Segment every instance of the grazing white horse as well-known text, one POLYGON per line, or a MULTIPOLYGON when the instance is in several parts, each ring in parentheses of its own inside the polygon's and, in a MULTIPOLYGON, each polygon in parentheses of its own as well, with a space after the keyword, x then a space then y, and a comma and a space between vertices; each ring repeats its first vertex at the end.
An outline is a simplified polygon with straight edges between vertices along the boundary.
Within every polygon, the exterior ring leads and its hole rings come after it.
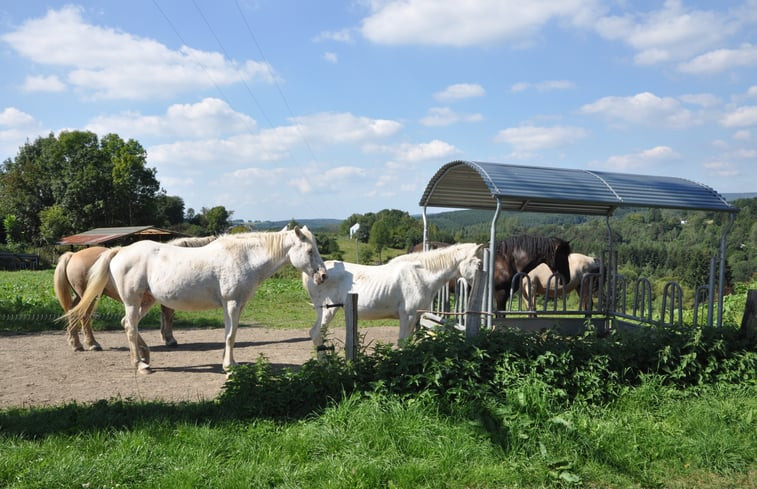
POLYGON ((545 264, 541 264, 526 275, 522 277, 521 288, 521 297, 531 311, 535 310, 535 295, 545 295, 549 298, 562 297, 575 289, 579 297, 580 306, 582 310, 588 309, 593 291, 581 291, 583 277, 587 274, 595 274, 600 272, 600 264, 597 258, 578 253, 570 253, 568 257, 570 272, 570 281, 563 286, 562 282, 556 274, 545 264))
POLYGON ((316 348, 323 344, 321 329, 329 324, 337 309, 327 305, 344 304, 349 292, 358 293, 358 317, 365 320, 395 318, 400 320, 399 341, 408 338, 419 317, 419 310, 429 309, 438 290, 452 278, 462 277, 472 283, 481 262, 482 245, 467 243, 429 251, 402 255, 383 265, 371 266, 339 261, 326 261, 329 280, 319 285, 310 277, 303 273, 303 285, 310 295, 315 309, 317 318, 309 333, 316 348))
POLYGON ((149 349, 138 333, 138 324, 155 302, 177 310, 197 310, 223 308, 225 327, 225 344, 223 367, 227 372, 234 367, 233 348, 241 311, 261 283, 288 262, 320 284, 327 278, 325 265, 320 255, 313 234, 304 227, 289 231, 233 234, 222 236, 208 245, 198 248, 185 248, 148 241, 141 241, 125 247, 111 249, 104 253, 93 266, 88 276, 88 286, 79 304, 67 313, 68 318, 78 319, 86 313, 110 280, 114 283, 125 307, 125 315, 122 321, 130 347, 131 360, 141 373, 150 373, 149 349))

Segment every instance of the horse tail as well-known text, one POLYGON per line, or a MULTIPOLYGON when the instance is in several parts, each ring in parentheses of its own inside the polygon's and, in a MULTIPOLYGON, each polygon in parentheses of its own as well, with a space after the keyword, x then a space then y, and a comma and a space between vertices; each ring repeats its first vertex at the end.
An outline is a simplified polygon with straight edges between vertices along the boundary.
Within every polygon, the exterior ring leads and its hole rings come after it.
POLYGON ((120 251, 121 247, 116 247, 103 252, 93 265, 88 274, 87 279, 87 286, 78 304, 66 313, 64 316, 75 322, 84 320, 87 315, 90 308, 94 309, 97 301, 101 296, 103 291, 108 283, 110 276, 110 272, 109 265, 114 256, 120 251))
POLYGON ((55 295, 64 311, 64 313, 68 312, 72 307, 73 301, 70 292, 71 287, 67 277, 66 270, 73 253, 69 251, 60 256, 55 269, 53 278, 55 295))

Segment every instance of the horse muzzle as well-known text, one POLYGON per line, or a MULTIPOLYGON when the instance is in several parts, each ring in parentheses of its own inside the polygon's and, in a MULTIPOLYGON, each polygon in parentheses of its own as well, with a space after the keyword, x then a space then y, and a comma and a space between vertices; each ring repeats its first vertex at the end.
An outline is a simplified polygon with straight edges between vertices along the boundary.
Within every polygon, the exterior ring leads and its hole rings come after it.
POLYGON ((322 268, 317 270, 313 273, 313 278, 314 282, 318 285, 322 283, 327 280, 328 276, 325 270, 325 269, 322 268))

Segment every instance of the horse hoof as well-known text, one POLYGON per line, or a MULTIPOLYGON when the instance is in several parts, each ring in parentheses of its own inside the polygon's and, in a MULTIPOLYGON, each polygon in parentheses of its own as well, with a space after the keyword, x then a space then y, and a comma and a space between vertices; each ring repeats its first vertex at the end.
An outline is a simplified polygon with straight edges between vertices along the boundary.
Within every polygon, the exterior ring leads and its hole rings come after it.
POLYGON ((138 373, 144 375, 148 375, 154 373, 154 371, 151 367, 147 366, 143 367, 138 368, 138 373))
POLYGON ((102 351, 103 349, 100 344, 95 344, 93 345, 88 347, 88 350, 91 351, 102 351))
POLYGON ((178 346, 178 344, 177 340, 173 339, 169 339, 171 340, 165 340, 165 346, 169 347, 174 348, 178 346))
POLYGON ((74 352, 80 352, 84 351, 84 350, 83 346, 79 345, 77 346, 73 346, 72 348, 74 352))

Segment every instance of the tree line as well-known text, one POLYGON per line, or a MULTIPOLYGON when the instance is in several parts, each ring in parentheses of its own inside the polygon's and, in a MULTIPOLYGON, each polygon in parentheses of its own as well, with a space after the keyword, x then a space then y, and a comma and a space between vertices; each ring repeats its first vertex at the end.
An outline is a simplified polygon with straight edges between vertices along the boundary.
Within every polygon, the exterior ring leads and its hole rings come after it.
MULTIPOLYGON (((90 131, 63 131, 57 136, 50 134, 23 145, 16 156, 3 162, 0 168, 0 247, 21 249, 53 244, 63 236, 94 228, 150 224, 193 235, 219 234, 228 231, 232 212, 221 206, 186 211, 182 197, 167 195, 157 179, 155 169, 147 166, 146 152, 139 142, 110 134, 100 138, 90 131)), ((527 234, 559 237, 569 240, 575 251, 597 256, 605 250, 610 236, 618 253, 621 273, 630 277, 673 278, 692 288, 707 283, 711 258, 718 250, 722 234, 727 227, 727 279, 737 282, 749 282, 757 277, 757 198, 742 198, 732 202, 739 210, 731 227, 728 215, 721 213, 659 209, 620 209, 608 220, 590 216, 503 212, 497 223, 497 237, 527 234)), ((385 261, 382 252, 386 249, 405 250, 423 240, 423 225, 419 217, 397 209, 385 209, 374 213, 352 214, 341 223, 335 234, 346 236, 352 227, 359 224, 355 239, 370 246, 376 252, 365 256, 376 262, 385 261)), ((471 210, 429 214, 429 240, 447 242, 488 242, 492 212, 471 210)), ((336 257, 342 256, 332 230, 315 230, 323 253, 336 257)))
POLYGON ((12 246, 38 246, 55 243, 63 236, 99 227, 114 227, 150 224, 174 229, 192 234, 218 233, 227 229, 231 213, 222 206, 199 210, 186 209, 182 197, 167 195, 157 178, 155 168, 147 167, 147 153, 140 143, 132 139, 125 141, 116 134, 108 134, 100 138, 90 131, 61 131, 57 137, 53 133, 22 145, 16 156, 5 160, 0 167, 0 241, 12 246))

